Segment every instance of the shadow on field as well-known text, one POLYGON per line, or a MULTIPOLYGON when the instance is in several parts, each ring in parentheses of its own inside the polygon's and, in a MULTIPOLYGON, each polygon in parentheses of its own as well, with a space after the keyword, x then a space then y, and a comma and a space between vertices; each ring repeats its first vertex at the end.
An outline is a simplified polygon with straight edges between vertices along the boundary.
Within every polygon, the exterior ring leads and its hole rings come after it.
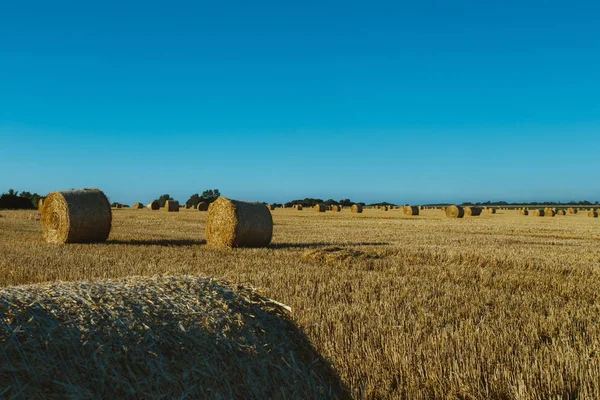
POLYGON ((179 240, 165 239, 157 239, 153 240, 108 240, 105 244, 129 245, 138 246, 164 246, 168 247, 173 246, 180 246, 182 247, 194 245, 202 245, 206 244, 206 240, 193 240, 183 239, 179 240))
POLYGON ((314 243, 280 243, 270 244, 268 248, 277 249, 292 249, 297 248, 304 249, 319 248, 335 246, 341 246, 345 247, 350 246, 388 246, 391 244, 388 242, 345 242, 341 243, 325 242, 316 242, 314 243))

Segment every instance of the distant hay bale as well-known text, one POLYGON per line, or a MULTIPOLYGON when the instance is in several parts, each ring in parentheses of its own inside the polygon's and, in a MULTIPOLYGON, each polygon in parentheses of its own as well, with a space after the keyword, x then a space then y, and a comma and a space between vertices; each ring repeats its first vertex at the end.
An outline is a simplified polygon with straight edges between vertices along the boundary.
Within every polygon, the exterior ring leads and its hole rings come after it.
POLYGON ((465 211, 462 206, 457 205, 451 205, 446 208, 445 213, 448 218, 461 218, 465 215, 465 211))
POLYGON ((209 203, 207 202, 200 202, 197 207, 198 211, 208 211, 209 205, 209 203))
POLYGON ((447 208, 448 207, 441 207, 441 211, 445 212, 447 208))
POLYGON ((543 217, 545 213, 544 210, 540 209, 535 209, 535 211, 534 209, 532 213, 533 215, 534 216, 538 216, 543 217))
POLYGON ((597 218, 598 218, 598 212, 594 211, 594 209, 591 209, 588 213, 588 217, 597 218))
POLYGON ((10 399, 92 399, 146 398, 151 399, 174 399, 186 397, 192 399, 291 399, 344 398, 343 389, 333 371, 289 315, 289 307, 258 294, 254 289, 206 278, 186 276, 143 277, 85 282, 48 283, 0 288, 0 310, 2 314, 0 337, 3 359, 0 365, 1 398, 10 399))
POLYGON ((142 203, 138 202, 136 202, 133 206, 133 208, 134 210, 143 209, 143 207, 144 207, 142 203))
POLYGON ((117 203, 115 204, 115 208, 120 209, 124 206, 121 205, 123 204, 117 203))
POLYGON ((265 247, 269 245, 272 239, 273 227, 273 221, 271 213, 263 203, 253 203, 234 200, 223 197, 219 197, 216 201, 211 204, 209 208, 206 224, 206 236, 208 244, 221 247, 265 247))
POLYGON ((271 211, 275 209, 275 206, 271 204, 268 204, 266 205, 267 209, 271 211))
POLYGON ((419 214, 419 207, 415 206, 407 206, 409 205, 403 207, 403 209, 404 215, 409 216, 418 216, 419 214))
POLYGON ((524 209, 520 209, 522 210, 519 210, 519 214, 522 215, 527 216, 529 214, 528 210, 524 209))
POLYGON ((41 213, 43 207, 44 201, 44 200, 45 199, 40 198, 38 202, 38 213, 42 214, 41 213))
POLYGON ((355 204, 353 206, 352 204, 351 211, 353 213, 362 213, 363 211, 363 207, 361 205, 355 204))
POLYGON ((341 206, 337 205, 332 205, 332 209, 330 209, 334 212, 340 212, 341 210, 341 206))
POLYGON ((562 216, 566 215, 566 214, 565 210, 561 209, 561 210, 556 211, 556 215, 558 215, 562 216))
POLYGON ((106 241, 110 233, 112 222, 112 214, 110 204, 103 192, 97 189, 85 189, 54 192, 49 194, 43 205, 41 214, 43 238, 47 243, 85 243, 106 241))
POLYGON ((325 212, 326 210, 326 209, 325 205, 321 204, 317 204, 313 207, 315 211, 320 212, 325 212))
POLYGON ((301 204, 295 204, 293 207, 294 209, 299 210, 301 211, 303 208, 301 204))
POLYGON ((487 209, 488 213, 491 214, 496 214, 496 210, 495 208, 491 208, 491 207, 487 209))
POLYGON ((167 200, 165 203, 165 210, 169 212, 179 212, 179 208, 180 208, 178 201, 174 200, 167 200))
POLYGON ((481 207, 469 206, 468 207, 464 207, 464 215, 467 216, 477 216, 481 215, 482 211, 481 207))
POLYGON ((160 205, 158 201, 156 200, 149 203, 145 207, 151 210, 158 210, 160 209, 160 205))
POLYGON ((423 206, 419 206, 418 208, 419 210, 423 210, 423 206))
POLYGON ((568 211, 568 213, 573 215, 578 213, 578 209, 576 208, 568 208, 567 213, 568 211))
POLYGON ((383 211, 388 211, 388 207, 386 205, 382 205, 380 209, 383 211))

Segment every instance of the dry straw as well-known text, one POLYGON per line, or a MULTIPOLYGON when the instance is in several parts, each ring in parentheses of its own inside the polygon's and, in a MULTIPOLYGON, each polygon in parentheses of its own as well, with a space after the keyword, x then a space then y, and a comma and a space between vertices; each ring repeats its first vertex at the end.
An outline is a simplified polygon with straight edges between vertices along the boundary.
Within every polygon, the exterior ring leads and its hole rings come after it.
POLYGON ((167 200, 165 203, 165 210, 169 212, 179 212, 179 205, 178 201, 174 200, 167 200))
POLYGON ((533 215, 536 216, 543 217, 545 213, 544 214, 544 210, 540 209, 535 209, 537 210, 533 210, 533 215))
POLYGON ((549 208, 544 210, 544 216, 547 217, 553 217, 557 214, 556 213, 553 209, 549 208))
POLYGON ((465 216, 477 216, 481 215, 482 211, 483 210, 479 207, 469 206, 468 207, 464 207, 464 212, 465 216))
POLYGON ((488 213, 491 214, 496 214, 496 209, 494 208, 488 208, 488 213))
POLYGON ((341 210, 341 206, 337 205, 332 205, 332 209, 331 210, 335 212, 340 212, 341 210))
POLYGON ((133 206, 133 208, 134 210, 143 209, 143 207, 144 207, 142 203, 138 202, 136 202, 133 206))
POLYGON ((519 212, 520 216, 521 215, 527 216, 529 214, 528 210, 524 209, 521 209, 519 212))
POLYGON ((465 215, 465 211, 462 206, 457 205, 451 205, 446 208, 445 213, 448 218, 461 218, 465 215))
POLYGON ((588 213, 588 217, 596 218, 598 217, 598 213, 592 208, 588 213))
POLYGON ((569 214, 573 214, 573 215, 578 213, 578 209, 576 208, 568 208, 568 210, 567 210, 569 214))
POLYGON ((561 210, 556 211, 556 215, 558 215, 562 216, 566 215, 566 214, 565 210, 561 209, 561 210))
POLYGON ((239 398, 264 399, 275 398, 347 398, 333 371, 315 350, 300 328, 289 315, 289 307, 260 295, 252 289, 215 280, 189 276, 171 277, 140 277, 106 281, 57 283, 0 288, 0 312, 2 324, 0 331, 0 385, 3 399, 38 399, 42 398, 89 399, 147 398, 151 399, 200 398, 228 399, 239 398))
POLYGON ((112 223, 112 214, 110 204, 103 192, 97 189, 84 189, 56 192, 49 194, 45 201, 41 212, 42 230, 45 241, 51 243, 85 243, 105 241, 109 235, 112 223))
POLYGON ((353 213, 362 213, 363 211, 363 207, 361 205, 355 204, 353 206, 352 204, 351 211, 353 213))
POLYGON ((325 212, 326 210, 326 209, 325 205, 321 204, 317 204, 314 206, 314 210, 318 212, 325 212))
POLYGON ((388 211, 388 207, 386 205, 382 205, 384 206, 381 206, 381 210, 384 211, 388 211))
POLYGON ((40 198, 38 202, 38 212, 41 213, 43 207, 44 201, 44 199, 40 198))
POLYGON ((262 203, 253 203, 233 200, 223 197, 219 197, 216 201, 211 204, 209 208, 206 224, 206 235, 208 244, 221 247, 265 247, 269 245, 272 239, 273 227, 273 222, 271 214, 267 207, 262 203))
POLYGON ((303 208, 301 204, 296 204, 292 207, 297 210, 302 210, 303 208))
POLYGON ((415 206, 404 206, 403 211, 404 211, 404 215, 409 216, 418 216, 419 214, 419 207, 415 206))
POLYGON ((209 205, 209 203, 207 202, 200 202, 197 207, 198 211, 208 211, 209 205))
POLYGON ((265 206, 269 209, 267 210, 271 210, 271 211, 275 209, 274 205, 270 204, 268 204, 265 206))

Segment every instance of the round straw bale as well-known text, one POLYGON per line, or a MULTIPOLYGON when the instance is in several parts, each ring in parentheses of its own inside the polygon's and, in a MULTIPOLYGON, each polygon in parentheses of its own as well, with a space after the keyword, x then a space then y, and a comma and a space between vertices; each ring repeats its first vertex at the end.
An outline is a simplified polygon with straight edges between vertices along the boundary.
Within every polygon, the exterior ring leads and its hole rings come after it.
POLYGON ((160 205, 158 201, 156 200, 149 203, 145 207, 151 210, 158 210, 160 209, 160 205))
POLYGON ((403 207, 404 215, 409 216, 418 216, 419 214, 419 207, 415 206, 405 206, 403 207))
POLYGON ((42 214, 41 213, 43 207, 44 201, 44 200, 45 199, 40 198, 38 202, 38 213, 42 214))
POLYGON ((198 211, 208 211, 209 205, 209 203, 207 202, 200 202, 197 207, 198 211))
POLYGON ((340 212, 341 210, 341 206, 337 205, 332 205, 332 211, 336 212, 340 212))
POLYGON ((562 216, 566 215, 566 214, 565 210, 561 209, 562 210, 558 210, 556 213, 556 215, 558 215, 562 216))
POLYGON ((529 214, 528 210, 524 209, 520 209, 522 210, 519 210, 519 214, 522 215, 527 216, 529 214))
POLYGON ((544 210, 540 209, 536 209, 532 211, 534 216, 538 216, 543 217, 545 213, 544 210))
POLYGON ((451 205, 446 208, 445 213, 447 217, 452 218, 461 218, 465 215, 465 211, 462 206, 456 205, 451 205))
POLYGON ((423 210, 423 206, 419 206, 418 208, 419 210, 423 210))
POLYGON ((303 208, 301 204, 296 204, 292 207, 297 210, 302 210, 303 208))
POLYGON ((206 236, 208 244, 223 247, 264 247, 269 245, 272 239, 273 227, 273 220, 271 214, 267 208, 263 203, 253 203, 233 200, 223 197, 219 197, 216 201, 211 204, 209 208, 206 224, 206 236))
POLYGON ((111 230, 112 216, 110 204, 103 192, 97 189, 85 189, 56 192, 49 194, 43 205, 41 215, 43 237, 47 243, 80 243, 101 242, 107 239, 111 230))
POLYGON ((578 210, 577 208, 568 208, 568 210, 567 210, 569 214, 577 214, 578 210))
POLYGON ((271 211, 275 209, 275 206, 271 204, 266 204, 267 209, 271 211))
POLYGON ((142 209, 144 207, 142 203, 138 202, 137 202, 133 205, 133 209, 135 210, 142 209))
POLYGON ((386 205, 382 205, 380 209, 383 211, 388 211, 388 207, 386 205))
POLYGON ((496 209, 494 208, 490 208, 492 207, 488 208, 488 213, 491 214, 496 214, 496 209))
POLYGON ((314 210, 318 212, 325 212, 326 210, 326 209, 325 205, 321 204, 317 204, 314 206, 314 210))
POLYGON ((482 211, 481 207, 469 206, 468 207, 464 207, 464 215, 467 216, 477 216, 481 215, 482 211))
POLYGON ((588 212, 588 217, 597 218, 598 218, 598 213, 592 209, 593 210, 588 212))
POLYGON ((363 207, 361 205, 355 204, 351 206, 351 212, 356 213, 362 213, 363 211, 363 207))
POLYGON ((169 212, 179 212, 179 205, 178 201, 174 200, 167 200, 165 203, 165 210, 169 212))

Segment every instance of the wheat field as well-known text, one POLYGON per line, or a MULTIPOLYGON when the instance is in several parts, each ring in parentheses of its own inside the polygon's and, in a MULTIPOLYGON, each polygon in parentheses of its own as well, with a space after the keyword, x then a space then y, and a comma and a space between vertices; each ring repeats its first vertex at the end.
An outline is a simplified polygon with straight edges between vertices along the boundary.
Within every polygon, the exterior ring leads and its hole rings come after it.
POLYGON ((299 324, 320 354, 336 369, 343 384, 353 398, 570 399, 600 399, 600 219, 588 218, 586 213, 548 218, 518 215, 516 210, 450 220, 439 210, 422 210, 419 217, 404 216, 402 210, 381 211, 367 208, 361 215, 349 211, 319 213, 312 210, 274 209, 274 236, 269 249, 213 249, 205 246, 205 214, 192 209, 176 213, 145 210, 114 209, 112 231, 107 243, 87 245, 49 245, 42 241, 39 217, 35 211, 0 211, 0 286, 56 281, 93 280, 128 276, 191 275, 214 277, 257 289, 264 295, 292 307, 292 318, 299 324))

